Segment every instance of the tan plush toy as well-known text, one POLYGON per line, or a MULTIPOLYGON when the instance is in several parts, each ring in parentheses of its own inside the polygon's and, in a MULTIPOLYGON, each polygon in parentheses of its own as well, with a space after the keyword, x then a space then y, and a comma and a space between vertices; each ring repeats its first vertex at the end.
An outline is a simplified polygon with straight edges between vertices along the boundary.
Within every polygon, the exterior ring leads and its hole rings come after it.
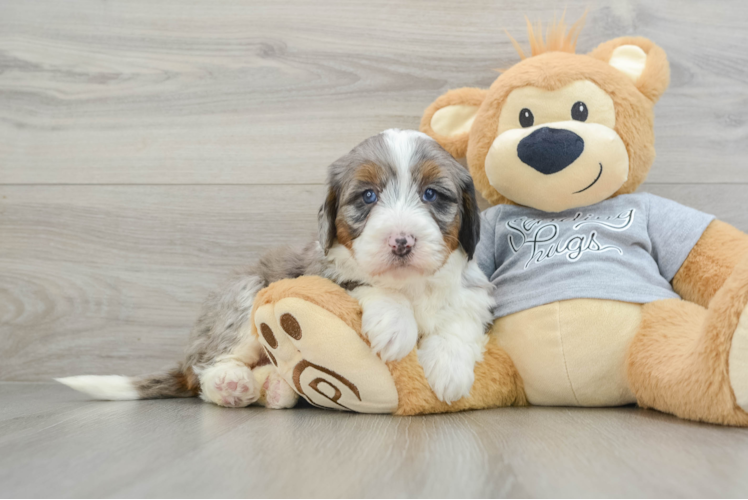
POLYGON ((449 405, 435 399, 413 352, 402 361, 385 364, 372 354, 360 332, 360 307, 342 289, 319 277, 282 281, 259 293, 252 323, 275 366, 296 391, 316 406, 365 412, 430 413, 513 405, 610 406, 635 403, 689 419, 729 425, 748 426, 748 235, 707 215, 662 198, 634 192, 644 180, 654 159, 653 106, 669 84, 669 67, 664 51, 647 39, 627 37, 607 41, 587 55, 574 54, 579 23, 567 33, 563 21, 549 29, 545 41, 530 28, 532 55, 526 58, 515 42, 523 61, 503 72, 488 90, 467 88, 450 91, 438 98, 424 113, 420 128, 458 158, 465 157, 476 187, 493 206, 483 214, 481 241, 475 257, 497 288, 496 320, 470 396, 449 405))

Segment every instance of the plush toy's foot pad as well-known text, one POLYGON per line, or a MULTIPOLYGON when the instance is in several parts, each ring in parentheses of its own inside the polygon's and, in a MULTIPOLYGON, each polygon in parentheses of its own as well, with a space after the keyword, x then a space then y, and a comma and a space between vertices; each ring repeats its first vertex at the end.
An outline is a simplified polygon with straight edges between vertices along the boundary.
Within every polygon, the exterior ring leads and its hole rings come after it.
MULTIPOLYGON (((324 303, 300 292, 297 297, 292 286, 279 281, 279 288, 271 289, 275 284, 258 295, 253 324, 268 355, 282 377, 295 391, 313 405, 326 408, 367 413, 393 413, 398 407, 398 396, 394 381, 385 363, 372 353, 370 348, 352 327, 328 309, 337 310, 346 306, 349 297, 340 288, 340 292, 345 298, 343 304, 324 308, 313 302, 324 303)), ((327 296, 327 300, 336 300, 335 296, 327 296)), ((354 300, 350 307, 357 308, 354 300)))
POLYGON ((728 365, 729 371, 730 383, 736 398, 736 402, 743 410, 748 412, 748 307, 746 307, 742 313, 732 339, 728 365))

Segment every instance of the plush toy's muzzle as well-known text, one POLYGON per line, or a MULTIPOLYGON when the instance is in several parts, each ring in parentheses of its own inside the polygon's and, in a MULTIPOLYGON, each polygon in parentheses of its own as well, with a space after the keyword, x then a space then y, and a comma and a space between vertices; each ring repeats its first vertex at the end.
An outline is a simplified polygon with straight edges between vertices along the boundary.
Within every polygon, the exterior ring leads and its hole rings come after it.
POLYGON ((625 183, 628 177, 629 161, 624 143, 615 131, 607 126, 597 123, 585 123, 575 120, 545 123, 531 127, 507 130, 497 137, 486 155, 485 172, 491 186, 508 199, 520 204, 550 212, 557 212, 576 207, 592 205, 609 197, 625 183))

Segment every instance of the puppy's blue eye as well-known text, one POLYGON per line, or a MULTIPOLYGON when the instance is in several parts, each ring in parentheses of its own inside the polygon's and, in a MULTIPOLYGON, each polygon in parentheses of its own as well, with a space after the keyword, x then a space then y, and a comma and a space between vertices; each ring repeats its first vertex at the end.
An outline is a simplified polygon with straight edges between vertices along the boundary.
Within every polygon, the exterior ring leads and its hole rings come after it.
POLYGON ((427 188, 424 192, 422 198, 424 202, 431 202, 435 201, 437 197, 437 193, 434 189, 430 188, 427 188))
POLYGON ((363 192, 363 199, 366 204, 371 204, 376 202, 378 198, 377 199, 377 195, 374 190, 369 189, 363 192))

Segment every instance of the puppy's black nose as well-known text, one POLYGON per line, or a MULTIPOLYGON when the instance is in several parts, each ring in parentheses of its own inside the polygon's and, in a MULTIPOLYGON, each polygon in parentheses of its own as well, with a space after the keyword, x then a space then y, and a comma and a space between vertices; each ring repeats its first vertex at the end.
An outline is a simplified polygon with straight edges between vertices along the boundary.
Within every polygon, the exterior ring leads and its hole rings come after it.
POLYGON ((584 142, 582 138, 572 131, 561 129, 555 129, 543 126, 520 141, 517 148, 517 153, 520 160, 539 172, 546 175, 558 172, 570 165, 581 155, 584 149, 584 142))
POLYGON ((410 235, 400 235, 394 236, 395 235, 388 237, 388 243, 390 247, 393 254, 398 256, 403 257, 409 254, 412 250, 412 248, 415 244, 415 238, 410 235))

